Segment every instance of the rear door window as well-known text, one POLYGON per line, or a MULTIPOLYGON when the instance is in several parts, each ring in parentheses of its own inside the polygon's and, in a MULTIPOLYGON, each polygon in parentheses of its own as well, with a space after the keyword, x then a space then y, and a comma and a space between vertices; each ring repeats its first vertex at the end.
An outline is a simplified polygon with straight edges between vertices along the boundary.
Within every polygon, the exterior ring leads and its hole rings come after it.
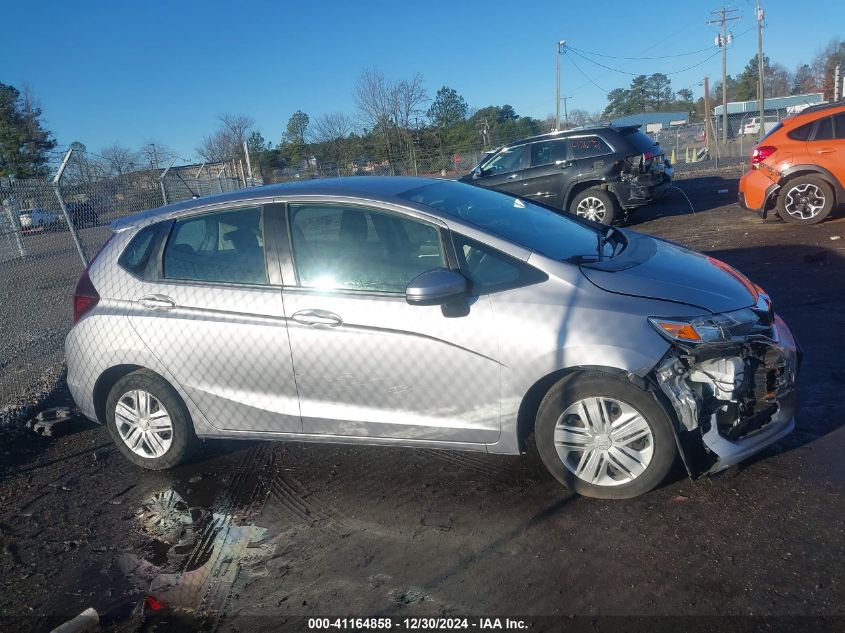
POLYGON ((546 141, 538 142, 531 144, 531 166, 535 167, 559 163, 567 160, 567 145, 565 140, 548 140, 546 141))
POLYGON ((263 216, 260 206, 205 214, 178 220, 174 224, 163 255, 163 276, 167 279, 246 284, 268 284, 264 253, 263 216))

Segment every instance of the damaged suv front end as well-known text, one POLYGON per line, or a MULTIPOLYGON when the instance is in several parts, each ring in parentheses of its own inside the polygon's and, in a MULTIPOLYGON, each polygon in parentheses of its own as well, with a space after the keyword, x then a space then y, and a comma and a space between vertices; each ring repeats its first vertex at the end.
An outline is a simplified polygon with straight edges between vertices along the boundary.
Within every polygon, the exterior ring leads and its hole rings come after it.
POLYGON ((756 286, 757 304, 753 307, 692 319, 651 318, 650 323, 673 344, 653 373, 661 392, 669 399, 679 421, 678 444, 689 474, 693 477, 715 473, 740 462, 791 432, 794 428, 793 416, 797 402, 795 384, 801 357, 800 349, 785 322, 774 313, 770 298, 756 286))

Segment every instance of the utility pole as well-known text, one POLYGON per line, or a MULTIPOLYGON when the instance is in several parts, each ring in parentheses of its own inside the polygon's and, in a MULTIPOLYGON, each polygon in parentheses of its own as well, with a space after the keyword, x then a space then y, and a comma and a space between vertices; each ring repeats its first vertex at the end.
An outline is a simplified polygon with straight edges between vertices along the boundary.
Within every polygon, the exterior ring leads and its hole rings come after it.
POLYGON ((561 99, 560 90, 560 58, 562 50, 564 50, 566 45, 566 40, 559 40, 556 47, 557 75, 556 104, 556 116, 555 131, 560 130, 560 103, 561 99))
POLYGON ((719 19, 707 21, 707 24, 719 24, 720 28, 720 34, 718 37, 718 44, 722 49, 722 95, 723 115, 722 138, 723 142, 727 141, 728 122, 727 101, 727 88, 726 81, 727 77, 726 68, 726 53, 728 41, 726 24, 730 21, 738 20, 740 16, 730 16, 738 9, 731 9, 723 6, 720 10, 710 12, 719 19))
POLYGON ((760 122, 759 137, 761 140, 765 134, 764 103, 764 68, 763 45, 762 33, 764 17, 764 12, 760 4, 760 0, 757 0, 756 11, 758 39, 758 86, 759 118, 760 122))
POLYGON ((707 148, 709 151, 711 138, 711 131, 710 127, 711 121, 710 111, 709 90, 709 77, 704 77, 704 104, 705 116, 704 120, 705 142, 707 148))
POLYGON ((561 98, 563 102, 564 112, 564 127, 568 129, 568 121, 567 100, 572 97, 568 96, 563 96, 561 98))

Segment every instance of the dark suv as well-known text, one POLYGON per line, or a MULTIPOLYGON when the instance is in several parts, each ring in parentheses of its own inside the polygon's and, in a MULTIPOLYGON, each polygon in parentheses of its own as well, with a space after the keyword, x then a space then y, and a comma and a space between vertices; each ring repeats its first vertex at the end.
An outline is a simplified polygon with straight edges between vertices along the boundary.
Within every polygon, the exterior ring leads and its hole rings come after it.
POLYGON ((485 159, 469 174, 461 178, 465 182, 514 194, 605 224, 611 224, 620 213, 648 203, 663 194, 671 183, 671 167, 665 159, 662 148, 636 126, 592 126, 560 132, 554 132, 518 141, 503 147, 485 159))

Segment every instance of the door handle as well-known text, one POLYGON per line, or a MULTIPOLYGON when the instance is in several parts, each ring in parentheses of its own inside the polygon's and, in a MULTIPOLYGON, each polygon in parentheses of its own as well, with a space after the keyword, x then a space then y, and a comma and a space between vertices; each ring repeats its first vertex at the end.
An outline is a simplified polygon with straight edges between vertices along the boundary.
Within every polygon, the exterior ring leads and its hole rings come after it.
POLYGON ((519 174, 515 173, 516 174, 512 174, 507 177, 508 180, 512 180, 518 178, 519 176, 519 174))
POLYGON ((833 153, 837 151, 836 148, 821 148, 817 150, 817 154, 826 154, 833 153))
POLYGON ((309 309, 296 312, 290 318, 299 323, 310 326, 320 326, 337 327, 343 324, 342 318, 336 314, 328 311, 316 309, 309 309))
POLYGON ((171 298, 164 295, 155 294, 153 295, 148 295, 141 298, 139 302, 142 306, 148 309, 159 310, 168 310, 174 308, 176 304, 171 298))

